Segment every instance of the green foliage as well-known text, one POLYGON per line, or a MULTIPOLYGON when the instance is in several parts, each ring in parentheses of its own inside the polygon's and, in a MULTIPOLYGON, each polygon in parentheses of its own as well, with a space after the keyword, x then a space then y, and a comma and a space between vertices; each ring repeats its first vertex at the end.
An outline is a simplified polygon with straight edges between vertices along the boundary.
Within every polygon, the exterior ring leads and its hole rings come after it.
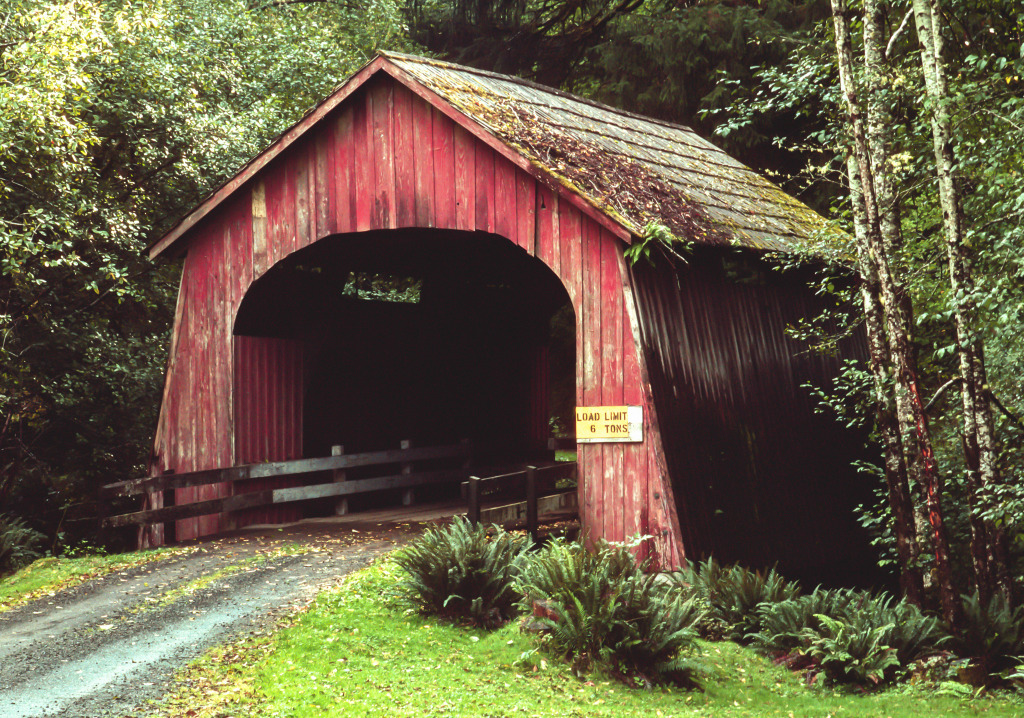
POLYGON ((0 577, 16 571, 42 555, 42 544, 45 537, 40 533, 30 528, 19 518, 0 515, 0 577))
POLYGON ((954 647, 958 654, 970 660, 992 682, 1011 677, 1024 654, 1024 606, 1012 607, 1001 593, 996 593, 987 604, 983 603, 977 592, 963 597, 964 619, 961 633, 955 638, 954 647))
POLYGON ((810 665, 813 670, 820 670, 829 682, 875 685, 893 680, 904 673, 912 663, 933 653, 950 640, 938 618, 924 615, 917 607, 884 594, 875 596, 867 592, 848 589, 823 589, 819 587, 809 595, 800 596, 775 604, 764 604, 758 609, 762 627, 749 638, 760 651, 785 658, 792 666, 810 665))
POLYGON ((600 665, 641 684, 670 683, 683 686, 694 686, 700 665, 685 654, 698 634, 694 627, 702 618, 703 610, 696 598, 683 596, 653 574, 645 572, 645 566, 637 564, 629 546, 599 541, 592 550, 579 543, 555 541, 539 551, 526 566, 520 583, 524 609, 533 610, 540 605, 547 614, 539 619, 549 630, 548 641, 558 653, 569 658, 578 670, 600 665))
POLYGON ((709 615, 702 629, 709 635, 722 634, 732 640, 743 642, 760 628, 761 617, 757 610, 763 603, 775 603, 793 598, 800 592, 798 585, 785 579, 773 568, 766 572, 754 571, 738 565, 722 566, 713 557, 701 562, 691 562, 682 570, 672 574, 671 581, 685 594, 695 596, 709 608, 709 615))
POLYGON ((456 517, 450 526, 432 527, 410 545, 397 553, 395 560, 405 573, 402 585, 408 596, 424 611, 454 620, 464 620, 478 626, 493 627, 503 624, 513 617, 517 603, 521 597, 515 585, 532 543, 528 538, 519 538, 499 529, 491 537, 486 526, 472 524, 463 517, 456 517))

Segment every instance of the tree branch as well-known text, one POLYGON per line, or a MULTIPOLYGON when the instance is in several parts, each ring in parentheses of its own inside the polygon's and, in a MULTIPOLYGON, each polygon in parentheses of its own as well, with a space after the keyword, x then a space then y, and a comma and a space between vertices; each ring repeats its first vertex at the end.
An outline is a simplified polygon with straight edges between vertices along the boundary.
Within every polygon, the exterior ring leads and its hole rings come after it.
POLYGON ((939 388, 931 399, 927 402, 922 411, 926 414, 940 397, 954 385, 963 381, 962 377, 957 376, 949 380, 941 386, 939 388))
POLYGON ((887 44, 883 54, 885 60, 888 61, 895 43, 906 29, 913 15, 913 9, 908 10, 899 26, 890 38, 887 44))
POLYGON ((1015 415, 1003 405, 1001 401, 997 398, 993 392, 989 389, 986 393, 987 393, 991 402, 1007 417, 1017 426, 1023 430, 1024 430, 1024 423, 1022 423, 1021 419, 1015 415))

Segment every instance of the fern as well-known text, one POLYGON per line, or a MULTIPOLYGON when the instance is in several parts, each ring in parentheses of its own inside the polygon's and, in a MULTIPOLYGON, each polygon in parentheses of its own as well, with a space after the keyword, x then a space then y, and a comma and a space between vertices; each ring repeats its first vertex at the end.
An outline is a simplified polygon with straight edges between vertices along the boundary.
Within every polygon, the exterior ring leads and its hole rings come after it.
POLYGON ((794 598, 800 592, 797 584, 786 580, 772 568, 766 573, 751 570, 737 565, 723 566, 711 557, 703 562, 694 562, 671 576, 676 588, 686 595, 694 595, 708 607, 708 618, 703 627, 706 636, 720 633, 731 640, 746 643, 749 635, 760 630, 761 617, 757 610, 762 604, 773 604, 794 598))
POLYGON ((687 686, 694 685, 700 668, 684 653, 697 635, 694 625, 704 616, 699 602, 671 591, 666 584, 637 564, 628 546, 599 541, 592 551, 577 543, 554 541, 535 555, 525 568, 520 582, 526 607, 541 600, 555 617, 539 619, 547 628, 551 647, 570 660, 577 671, 600 665, 641 684, 668 683, 687 686))
POLYGON ((977 666, 995 683, 1013 674, 1020 656, 1024 654, 1024 606, 1012 607, 1001 593, 996 593, 987 604, 982 603, 976 590, 973 594, 963 596, 964 618, 962 631, 955 642, 955 650, 962 656, 971 660, 972 664, 977 666))
POLYGON ((15 571, 43 555, 41 549, 45 536, 41 533, 30 528, 19 518, 0 515, 0 577, 15 571))
POLYGON ((405 576, 402 585, 407 595, 425 612, 486 627, 495 627, 508 621, 514 614, 516 606, 521 597, 514 584, 532 544, 528 539, 515 537, 499 529, 494 537, 489 537, 487 527, 473 525, 463 517, 457 517, 449 527, 429 529, 413 543, 396 554, 396 563, 403 569, 405 576))

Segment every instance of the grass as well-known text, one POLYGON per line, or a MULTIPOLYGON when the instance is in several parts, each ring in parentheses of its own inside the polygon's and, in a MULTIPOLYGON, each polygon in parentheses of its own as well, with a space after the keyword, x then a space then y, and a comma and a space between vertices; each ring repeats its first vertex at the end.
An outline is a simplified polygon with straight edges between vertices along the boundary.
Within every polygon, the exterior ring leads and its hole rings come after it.
POLYGON ((77 585, 94 578, 183 554, 195 550, 194 548, 162 548, 146 551, 108 555, 96 555, 72 558, 54 557, 41 558, 24 568, 0 581, 0 613, 33 600, 77 585))
POLYGON ((492 633, 436 623, 413 612, 394 592, 396 566, 388 560, 348 577, 339 589, 322 595, 305 611, 288 619, 276 633, 251 635, 238 642, 212 651, 188 668, 178 689, 163 705, 164 715, 227 716, 278 716, 292 718, 343 716, 475 716, 487 718, 522 716, 706 716, 912 718, 923 716, 1021 716, 1024 702, 1012 696, 965 698, 921 686, 863 695, 803 685, 801 678, 732 643, 699 643, 699 649, 709 669, 705 692, 673 690, 634 691, 604 676, 574 677, 565 665, 536 650, 535 640, 511 626, 492 633))

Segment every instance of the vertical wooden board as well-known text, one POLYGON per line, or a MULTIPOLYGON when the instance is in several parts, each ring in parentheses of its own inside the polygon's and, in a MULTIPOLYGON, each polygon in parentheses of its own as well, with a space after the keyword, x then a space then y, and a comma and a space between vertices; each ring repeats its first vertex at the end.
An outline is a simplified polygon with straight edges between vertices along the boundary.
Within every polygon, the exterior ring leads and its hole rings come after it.
POLYGON ((355 178, 354 125, 354 103, 350 103, 340 109, 337 119, 332 128, 334 151, 334 173, 332 177, 331 193, 335 214, 335 231, 339 233, 347 233, 355 230, 356 203, 353 189, 355 178))
POLYGON ((433 111, 431 106, 425 101, 417 97, 413 99, 413 145, 410 149, 414 154, 414 180, 416 223, 419 227, 435 227, 434 196, 434 154, 432 146, 433 138, 433 111))
MULTIPOLYGON (((652 438, 646 425, 644 431, 644 443, 624 445, 624 531, 627 535, 649 535, 644 508, 644 502, 648 494, 647 453, 652 438)), ((620 279, 623 289, 623 321, 622 325, 623 347, 623 403, 627 405, 643 405, 642 375, 639 360, 640 345, 639 336, 639 326, 637 321, 631 285, 632 280, 626 268, 625 259, 620 253, 618 259, 620 279)), ((649 421, 648 412, 644 409, 644 424, 649 421)))
POLYGON ((316 199, 315 228, 312 234, 313 242, 335 232, 335 216, 334 199, 332 191, 332 180, 335 172, 334 163, 334 136, 333 123, 329 117, 317 133, 314 144, 315 167, 312 185, 316 199))
POLYGON ((315 179, 315 163, 314 146, 312 142, 305 142, 294 148, 295 161, 293 166, 294 188, 293 202, 295 207, 295 240, 291 252, 308 246, 314 238, 316 214, 315 179))
MULTIPOLYGON (((300 219, 298 213, 299 208, 298 195, 298 185, 300 176, 304 179, 306 169, 303 160, 305 153, 300 145, 287 155, 286 170, 284 175, 282 225, 280 241, 280 247, 276 254, 278 262, 288 256, 298 247, 298 240, 300 219)), ((303 202, 304 217, 308 223, 308 200, 303 202)))
MULTIPOLYGON (((582 217, 579 211, 566 202, 559 202, 558 218, 559 242, 558 250, 559 272, 572 302, 577 316, 578 347, 582 347, 582 317, 583 309, 581 301, 582 273, 581 259, 583 242, 582 229, 582 217)), ((582 368, 582 356, 579 356, 577 369, 578 373, 582 368)))
POLYGON ((509 239, 514 243, 519 244, 517 234, 518 226, 517 219, 515 166, 503 157, 496 157, 494 168, 494 231, 498 234, 509 239))
POLYGON ((494 205, 495 175, 495 153, 484 142, 476 141, 475 146, 475 178, 476 182, 475 197, 475 230, 489 232, 495 232, 495 209, 494 205))
POLYGON ((454 134, 453 136, 454 123, 436 108, 432 108, 432 128, 434 163, 434 193, 435 227, 456 229, 456 210, 454 134))
POLYGON ((535 241, 536 255, 557 275, 564 281, 561 271, 561 247, 559 229, 559 218, 558 195, 542 183, 537 183, 536 196, 536 205, 537 229, 535 241))
MULTIPOLYGON (((583 345, 582 368, 583 404, 587 406, 600 405, 602 400, 601 382, 602 377, 601 328, 601 247, 599 227, 587 218, 582 219, 582 236, 583 242, 581 262, 583 296, 582 300, 583 310, 583 345)), ((609 533, 609 512, 612 508, 604 504, 604 476, 603 447, 598 444, 586 445, 585 462, 582 468, 588 478, 585 484, 584 500, 587 515, 591 517, 590 530, 592 539, 604 537, 609 533)))
POLYGON ((458 230, 470 231, 474 229, 474 218, 475 208, 474 203, 475 181, 475 138, 460 126, 454 124, 455 185, 456 215, 456 226, 458 230))
POLYGON ((354 167, 351 191, 354 199, 354 231, 368 231, 372 225, 374 182, 374 169, 372 139, 372 120, 371 113, 372 95, 364 91, 353 96, 353 121, 352 144, 354 167))
POLYGON ((270 164, 265 172, 264 180, 267 217, 267 229, 266 242, 267 250, 265 271, 269 269, 284 256, 285 249, 283 237, 289 230, 285 217, 289 211, 286 205, 285 189, 287 185, 287 172, 286 158, 280 157, 276 161, 270 164))
POLYGON ((251 224, 252 244, 253 279, 259 278, 269 267, 267 240, 268 230, 267 204, 266 197, 266 188, 264 180, 260 179, 252 186, 251 203, 252 225, 251 224))
POLYGON ((371 113, 374 171, 374 205, 371 217, 371 228, 376 229, 389 229, 395 227, 395 149, 393 133, 393 101, 394 83, 388 82, 374 86, 369 92, 371 113))
MULTIPOLYGON (((618 240, 603 228, 597 228, 598 251, 600 255, 600 334, 601 372, 599 381, 601 392, 600 404, 618 406, 624 403, 623 359, 624 339, 622 331, 623 317, 623 294, 618 261, 621 251, 618 240)), ((624 504, 626 496, 623 444, 614 443, 603 446, 604 472, 603 503, 606 508, 608 537, 614 540, 624 540, 624 504)), ((591 291, 596 288, 592 285, 588 285, 591 291)))
POLYGON ((404 86, 396 85, 394 91, 394 143, 396 227, 411 227, 416 225, 415 178, 415 159, 413 145, 413 93, 404 86))
POLYGON ((516 232, 517 243, 531 255, 535 254, 535 240, 537 232, 537 209, 536 194, 538 182, 525 172, 517 168, 515 173, 516 181, 516 198, 518 228, 516 232))

